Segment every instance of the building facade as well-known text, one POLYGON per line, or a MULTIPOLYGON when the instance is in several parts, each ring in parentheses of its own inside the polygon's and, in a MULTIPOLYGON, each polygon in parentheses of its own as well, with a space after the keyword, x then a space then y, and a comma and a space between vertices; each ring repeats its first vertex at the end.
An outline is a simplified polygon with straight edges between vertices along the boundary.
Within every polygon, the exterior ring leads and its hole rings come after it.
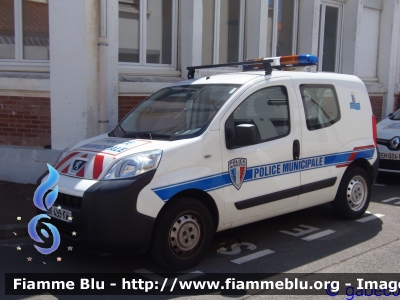
MULTIPOLYGON (((121 119, 142 100, 159 89, 186 78, 186 66, 212 64, 240 61, 252 58, 307 53, 318 55, 320 60, 317 70, 356 75, 362 79, 367 87, 374 113, 379 121, 399 107, 400 77, 400 0, 119 0, 0 0, 0 163, 0 179, 31 184, 46 168, 45 162, 54 162, 62 149, 90 137, 112 130, 121 119)), ((234 71, 238 68, 225 68, 198 72, 197 76, 234 71)))

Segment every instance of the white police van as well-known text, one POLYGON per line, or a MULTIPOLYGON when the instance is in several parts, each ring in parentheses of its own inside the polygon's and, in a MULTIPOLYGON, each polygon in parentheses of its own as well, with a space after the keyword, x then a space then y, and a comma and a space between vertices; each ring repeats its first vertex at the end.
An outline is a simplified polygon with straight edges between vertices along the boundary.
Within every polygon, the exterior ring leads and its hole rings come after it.
MULTIPOLYGON (((221 65, 189 67, 189 80, 162 89, 146 99, 128 114, 113 131, 81 142, 63 152, 55 166, 60 175, 58 183, 59 193, 55 206, 61 213, 51 212, 52 220, 64 238, 79 242, 82 246, 96 251, 141 253, 149 251, 157 262, 170 269, 181 270, 192 267, 200 261, 210 248, 214 233, 331 201, 334 210, 343 218, 354 219, 364 214, 370 201, 371 187, 377 175, 378 161, 376 142, 376 125, 366 88, 360 79, 354 76, 329 73, 283 71, 279 69, 290 66, 315 65, 319 59, 312 55, 298 55, 231 64, 226 65, 242 65, 248 72, 214 75, 198 79, 193 78, 196 71, 201 68, 227 66, 221 65)), ((37 183, 46 179, 44 174, 37 183)))

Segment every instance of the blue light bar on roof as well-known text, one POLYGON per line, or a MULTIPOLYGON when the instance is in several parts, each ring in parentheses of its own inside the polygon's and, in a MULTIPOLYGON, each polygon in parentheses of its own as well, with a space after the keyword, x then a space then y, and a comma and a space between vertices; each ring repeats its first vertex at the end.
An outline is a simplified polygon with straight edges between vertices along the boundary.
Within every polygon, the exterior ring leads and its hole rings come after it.
POLYGON ((269 60, 272 67, 275 68, 291 67, 316 65, 318 62, 318 57, 314 55, 310 54, 302 54, 296 55, 285 56, 266 58, 261 58, 250 60, 251 61, 259 61, 259 64, 247 65, 243 65, 243 70, 246 71, 264 69, 263 61, 269 60))
POLYGON ((299 55, 298 56, 298 62, 299 66, 301 64, 310 65, 314 65, 318 63, 318 57, 314 55, 308 54, 301 54, 299 55))

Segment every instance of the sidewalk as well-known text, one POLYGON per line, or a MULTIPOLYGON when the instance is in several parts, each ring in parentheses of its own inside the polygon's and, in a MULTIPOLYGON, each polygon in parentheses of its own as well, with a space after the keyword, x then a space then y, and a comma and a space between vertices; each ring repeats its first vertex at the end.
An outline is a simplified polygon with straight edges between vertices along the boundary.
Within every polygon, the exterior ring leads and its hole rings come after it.
POLYGON ((8 182, 0 181, 0 239, 3 239, 19 237, 27 235, 27 225, 33 216, 37 215, 37 210, 33 203, 33 196, 36 188, 35 185, 27 184, 19 184, 8 182), (20 216, 21 220, 17 220, 20 216))

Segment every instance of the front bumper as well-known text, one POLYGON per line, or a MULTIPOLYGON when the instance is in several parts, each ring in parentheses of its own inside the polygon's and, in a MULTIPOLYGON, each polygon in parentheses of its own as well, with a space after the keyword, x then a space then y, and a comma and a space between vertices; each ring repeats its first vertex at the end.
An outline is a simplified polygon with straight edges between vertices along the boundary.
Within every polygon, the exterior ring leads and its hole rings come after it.
MULTIPOLYGON (((143 253, 148 250, 151 240, 155 219, 140 213, 136 210, 137 199, 140 192, 153 179, 156 169, 134 178, 117 180, 103 181, 99 181, 86 190, 81 197, 59 193, 56 202, 52 206, 68 210, 72 212, 72 222, 69 223, 58 219, 52 218, 50 222, 57 227, 63 240, 75 243, 89 250, 102 253, 143 253), (75 236, 71 233, 76 232, 75 236)), ((44 176, 48 174, 44 174, 38 181, 39 185, 44 176)))

